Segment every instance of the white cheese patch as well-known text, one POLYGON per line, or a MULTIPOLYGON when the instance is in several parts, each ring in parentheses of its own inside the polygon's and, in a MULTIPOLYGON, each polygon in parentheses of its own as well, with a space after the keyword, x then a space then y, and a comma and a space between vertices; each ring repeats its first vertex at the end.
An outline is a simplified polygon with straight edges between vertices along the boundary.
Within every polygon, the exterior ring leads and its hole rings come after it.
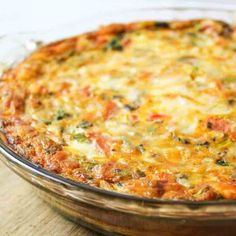
POLYGON ((88 143, 84 142, 77 142, 76 140, 72 140, 68 145, 69 148, 73 149, 79 153, 80 154, 85 156, 88 160, 92 160, 96 157, 104 157, 104 155, 100 152, 98 152, 95 142, 88 143))

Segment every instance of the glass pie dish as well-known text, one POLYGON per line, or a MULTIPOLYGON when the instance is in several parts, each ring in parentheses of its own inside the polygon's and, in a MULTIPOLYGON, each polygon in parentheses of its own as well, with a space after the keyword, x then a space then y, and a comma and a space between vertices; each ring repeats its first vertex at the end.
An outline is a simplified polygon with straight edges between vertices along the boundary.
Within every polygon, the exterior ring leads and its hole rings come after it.
MULTIPOLYGON (((169 200, 151 199, 122 194, 96 188, 64 178, 33 164, 10 149, 3 135, 0 134, 0 144, 1 160, 11 169, 34 186, 39 194, 45 201, 62 214, 75 222, 107 235, 221 235, 236 235, 236 201, 216 200, 218 201, 204 201, 198 202, 179 200, 169 200)), ((25 33, 5 36, 0 39, 0 65, 3 70, 25 57, 40 44, 67 37, 97 28, 99 25, 112 23, 125 22, 129 22, 141 20, 155 20, 162 21, 196 19, 197 18, 210 18, 222 20, 232 24, 234 24, 236 13, 236 7, 229 6, 181 7, 166 7, 162 6, 148 9, 135 9, 109 13, 104 16, 96 16, 88 20, 82 20, 78 22, 72 22, 52 30, 40 32, 25 33)))

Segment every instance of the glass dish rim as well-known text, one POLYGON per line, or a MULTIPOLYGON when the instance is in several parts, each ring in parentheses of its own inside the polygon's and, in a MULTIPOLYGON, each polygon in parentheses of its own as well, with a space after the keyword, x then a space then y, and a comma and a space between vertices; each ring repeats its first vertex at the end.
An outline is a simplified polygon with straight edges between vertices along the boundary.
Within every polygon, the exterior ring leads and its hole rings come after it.
MULTIPOLYGON (((182 200, 174 200, 154 198, 141 197, 134 195, 125 194, 100 188, 91 186, 91 185, 69 179, 45 169, 40 166, 33 163, 25 158, 25 157, 18 154, 10 148, 10 145, 5 144, 1 137, 1 136, 6 137, 0 130, 0 153, 9 161, 13 162, 26 170, 45 178, 58 184, 63 184, 72 187, 76 190, 82 189, 86 191, 91 191, 91 192, 109 197, 113 197, 117 198, 121 200, 125 200, 145 203, 167 205, 176 205, 192 207, 217 206, 232 205, 236 205, 236 200, 206 200, 202 201, 182 200)), ((106 11, 106 13, 113 14, 111 13, 129 12, 133 12, 155 10, 172 10, 176 11, 193 10, 201 10, 205 11, 209 10, 213 10, 231 13, 236 13, 236 3, 228 3, 224 4, 217 2, 201 2, 191 1, 192 5, 187 4, 187 6, 171 4, 168 3, 160 6, 149 7, 125 8, 121 10, 114 10, 106 11), (208 7, 204 6, 205 3, 209 4, 208 7), (231 9, 233 5, 235 8, 231 9)), ((4 38, 8 36, 23 35, 38 33, 38 31, 32 31, 20 32, 12 33, 4 35, 0 35, 0 39, 4 38)), ((39 33, 47 33, 51 30, 57 29, 57 26, 50 29, 40 30, 39 33)), ((73 21, 60 24, 61 27, 64 27, 73 21)), ((46 44, 53 42, 55 42, 58 40, 54 40, 50 42, 46 42, 46 44)), ((84 20, 87 18, 77 19, 80 20, 84 20)), ((99 15, 100 14, 96 14, 95 17, 99 15)))

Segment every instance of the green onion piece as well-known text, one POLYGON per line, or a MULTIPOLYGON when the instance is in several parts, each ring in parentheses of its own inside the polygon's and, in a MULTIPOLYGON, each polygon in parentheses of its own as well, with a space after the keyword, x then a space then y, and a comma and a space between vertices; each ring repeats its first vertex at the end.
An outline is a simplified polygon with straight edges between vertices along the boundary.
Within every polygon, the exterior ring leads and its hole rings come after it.
POLYGON ((222 79, 224 82, 229 82, 227 83, 236 82, 236 77, 226 77, 222 79))
POLYGON ((131 175, 130 171, 123 169, 115 169, 114 171, 118 176, 122 178, 128 177, 132 176, 131 175))
POLYGON ((229 166, 228 162, 224 161, 226 160, 220 159, 216 161, 216 164, 222 166, 229 166))
POLYGON ((70 116, 71 115, 65 112, 66 111, 59 109, 61 110, 58 110, 55 116, 56 121, 57 120, 61 120, 65 118, 70 116))
POLYGON ((199 71, 199 67, 195 66, 193 66, 192 71, 190 75, 191 78, 194 79, 198 76, 199 71))
POLYGON ((157 130, 156 127, 152 126, 149 126, 149 128, 148 126, 146 130, 148 131, 146 132, 153 133, 157 130))
POLYGON ((79 142, 88 142, 88 138, 83 134, 81 133, 77 133, 72 135, 73 139, 74 139, 79 142))
POLYGON ((91 127, 94 125, 88 121, 84 120, 83 120, 75 127, 78 128, 82 128, 86 129, 91 127))
POLYGON ((120 42, 121 37, 115 37, 109 41, 105 47, 106 50, 110 50, 109 49, 118 51, 122 51, 123 49, 123 48, 120 42))
POLYGON ((145 172, 141 171, 142 170, 137 169, 136 173, 137 173, 139 177, 146 177, 146 176, 145 172))
POLYGON ((216 148, 221 148, 219 149, 225 148, 231 145, 232 143, 233 142, 229 139, 225 139, 227 140, 224 140, 216 144, 216 148))

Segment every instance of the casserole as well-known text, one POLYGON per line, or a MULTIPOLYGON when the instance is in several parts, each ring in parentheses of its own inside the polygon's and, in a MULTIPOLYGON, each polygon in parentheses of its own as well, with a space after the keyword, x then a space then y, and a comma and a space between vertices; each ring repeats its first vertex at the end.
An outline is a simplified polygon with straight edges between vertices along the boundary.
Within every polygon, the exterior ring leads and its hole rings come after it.
MULTIPOLYGON (((120 194, 94 188, 65 179, 33 165, 26 160, 21 158, 3 143, 1 148, 2 152, 7 159, 7 164, 13 168, 18 173, 42 189, 47 189, 48 192, 43 191, 46 200, 50 201, 57 208, 76 220, 82 220, 85 224, 92 225, 109 232, 115 233, 135 235, 141 234, 145 231, 151 235, 160 232, 164 235, 170 235, 178 232, 182 235, 186 235, 194 228, 196 233, 208 233, 208 235, 219 232, 227 234, 230 227, 232 235, 234 229, 233 224, 235 217, 235 201, 226 201, 220 200, 208 202, 206 201, 198 203, 187 201, 172 201, 152 199, 147 199, 120 194), (132 227, 137 224, 137 228, 132 227), (107 213, 109 208, 109 215, 107 213)), ((164 11, 173 13, 176 10, 165 9, 164 11)), ((184 12, 190 10, 182 9, 181 14, 182 18, 184 12)))

